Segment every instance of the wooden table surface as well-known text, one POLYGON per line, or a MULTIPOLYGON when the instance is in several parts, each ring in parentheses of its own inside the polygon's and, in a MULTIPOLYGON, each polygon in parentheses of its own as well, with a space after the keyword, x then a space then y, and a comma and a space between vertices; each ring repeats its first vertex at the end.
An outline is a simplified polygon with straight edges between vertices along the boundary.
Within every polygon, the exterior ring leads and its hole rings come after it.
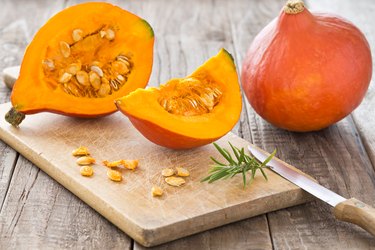
MULTIPOLYGON (((59 249, 63 248, 112 249, 144 249, 84 203, 7 145, 0 141, 0 249, 59 249)), ((150 85, 157 85, 173 77, 181 77, 191 72, 204 61, 224 47, 233 54, 236 64, 240 66, 248 46, 256 34, 279 13, 284 1, 280 0, 215 0, 145 0, 121 1, 111 1, 148 20, 154 29, 156 38, 154 68, 150 81, 150 85)), ((351 115, 338 123, 322 131, 311 133, 291 133, 273 127, 256 115, 244 98, 244 107, 240 121, 232 132, 267 150, 278 149, 278 156, 316 178, 320 183, 345 197, 355 197, 375 207, 375 114, 375 87, 373 82, 364 101, 351 115)), ((330 206, 317 200, 310 203, 270 213, 231 224, 159 246, 154 249, 345 249, 375 249, 375 238, 356 226, 335 220, 330 206)), ((0 70, 6 67, 20 64, 25 48, 41 25, 57 11, 81 1, 71 0, 60 1, 38 0, 0 0, 0 70)), ((306 2, 311 10, 337 13, 354 22, 366 35, 374 52, 375 44, 375 0, 311 0, 306 2)), ((0 103, 9 101, 10 91, 0 83, 0 103)))

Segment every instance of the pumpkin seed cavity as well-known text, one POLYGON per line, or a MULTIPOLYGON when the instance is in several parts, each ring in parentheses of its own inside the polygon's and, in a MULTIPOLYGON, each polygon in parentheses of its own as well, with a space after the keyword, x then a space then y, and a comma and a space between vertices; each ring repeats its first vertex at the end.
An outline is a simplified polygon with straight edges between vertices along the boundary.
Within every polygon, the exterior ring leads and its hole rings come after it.
POLYGON ((49 83, 51 79, 68 94, 78 97, 102 98, 112 94, 120 89, 127 82, 128 78, 132 71, 133 65, 131 53, 120 52, 113 58, 108 60, 100 53, 102 48, 108 47, 116 38, 116 28, 104 26, 94 32, 87 35, 82 29, 76 29, 72 30, 71 35, 73 41, 70 45, 67 41, 60 41, 57 47, 59 51, 55 51, 41 62, 45 75, 49 83))
POLYGON ((218 85, 208 80, 203 80, 191 77, 188 78, 172 80, 165 85, 161 86, 160 91, 160 96, 158 100, 159 104, 168 112, 176 115, 189 116, 195 116, 210 113, 219 102, 222 96, 222 92, 218 85))

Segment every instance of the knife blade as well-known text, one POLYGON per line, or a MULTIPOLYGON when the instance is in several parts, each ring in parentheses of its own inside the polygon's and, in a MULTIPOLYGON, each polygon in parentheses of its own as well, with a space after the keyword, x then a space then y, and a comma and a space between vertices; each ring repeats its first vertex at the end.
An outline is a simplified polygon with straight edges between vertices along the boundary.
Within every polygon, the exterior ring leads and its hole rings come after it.
MULTIPOLYGON (((314 196, 334 207, 334 214, 337 219, 355 224, 361 227, 370 233, 375 237, 375 209, 372 207, 354 198, 347 199, 326 188, 297 171, 291 168, 284 162, 274 157, 266 164, 267 167, 287 180, 293 183, 314 196)), ((252 155, 261 162, 264 162, 270 154, 251 144, 247 147, 252 155)))

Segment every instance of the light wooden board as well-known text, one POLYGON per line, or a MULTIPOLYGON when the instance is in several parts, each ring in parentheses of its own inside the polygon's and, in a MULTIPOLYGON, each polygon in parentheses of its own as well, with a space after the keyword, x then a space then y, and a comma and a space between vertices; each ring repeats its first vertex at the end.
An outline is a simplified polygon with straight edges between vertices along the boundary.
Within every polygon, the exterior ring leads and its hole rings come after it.
MULTIPOLYGON (((0 106, 0 138, 18 151, 52 177, 141 244, 149 247, 235 221, 283 208, 303 203, 311 199, 305 192, 272 172, 268 172, 269 178, 268 183, 259 174, 250 188, 243 189, 240 176, 213 184, 201 183, 199 180, 206 175, 210 165, 209 156, 220 157, 211 145, 191 150, 179 151, 166 149, 153 144, 142 137, 132 126, 125 116, 119 113, 101 119, 78 119, 47 113, 28 116, 18 129, 8 125, 2 117, 10 107, 8 103, 0 106), (106 176, 106 168, 99 163, 103 160, 116 160, 119 159, 140 159, 140 167, 135 171, 123 170, 124 181, 118 183, 112 182, 106 176), (86 145, 90 150, 92 155, 99 162, 94 167, 95 175, 90 178, 82 177, 70 151, 81 145, 86 145), (186 178, 187 182, 183 187, 172 187, 167 185, 160 173, 162 168, 182 166, 190 170, 191 176, 186 178), (149 194, 153 185, 160 185, 166 191, 162 198, 154 198, 149 194)), ((231 133, 217 142, 223 146, 229 141, 239 147, 244 147, 249 143, 231 133)))

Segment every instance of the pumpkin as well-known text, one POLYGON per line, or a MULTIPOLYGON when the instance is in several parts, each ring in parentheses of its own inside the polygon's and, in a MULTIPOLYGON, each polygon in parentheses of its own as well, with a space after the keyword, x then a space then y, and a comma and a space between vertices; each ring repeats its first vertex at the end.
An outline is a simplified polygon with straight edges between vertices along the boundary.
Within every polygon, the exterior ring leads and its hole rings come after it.
POLYGON ((288 1, 278 17, 269 24, 256 36, 249 49, 243 63, 241 78, 243 89, 251 105, 258 114, 273 125, 291 131, 313 131, 322 129, 342 119, 354 110, 360 103, 368 88, 372 74, 372 62, 370 48, 366 38, 359 29, 343 18, 328 14, 317 14, 309 12, 301 1, 288 1))
POLYGON ((37 33, 28 47, 22 62, 19 79, 15 83, 11 96, 12 110, 6 115, 6 119, 12 124, 17 126, 21 122, 25 115, 45 111, 80 117, 96 117, 105 115, 118 111, 113 101, 140 87, 146 87, 152 69, 154 36, 152 28, 145 20, 116 6, 106 3, 83 3, 66 9, 52 17, 37 33))
POLYGON ((210 59, 201 66, 192 74, 184 78, 172 79, 159 87, 154 87, 146 89, 138 89, 115 101, 117 106, 128 117, 131 122, 146 138, 155 143, 162 146, 174 149, 183 149, 196 147, 204 145, 216 140, 230 131, 237 122, 240 116, 242 104, 241 95, 236 68, 232 57, 226 50, 222 49, 218 54, 210 59))

